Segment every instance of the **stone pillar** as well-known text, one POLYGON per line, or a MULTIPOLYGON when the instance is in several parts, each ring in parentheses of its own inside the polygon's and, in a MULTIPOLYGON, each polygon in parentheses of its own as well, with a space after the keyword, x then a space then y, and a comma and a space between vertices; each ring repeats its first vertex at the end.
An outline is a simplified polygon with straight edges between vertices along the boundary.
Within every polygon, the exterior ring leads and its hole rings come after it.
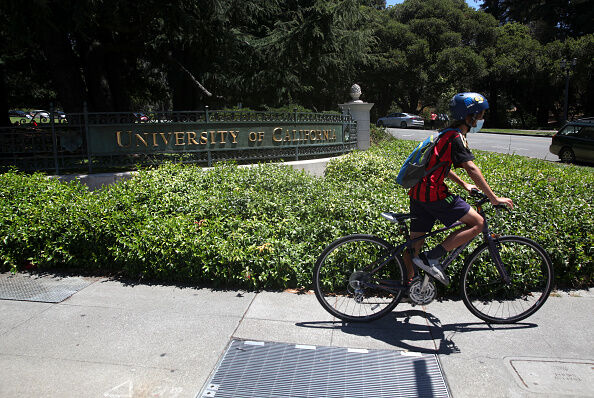
POLYGON ((352 101, 342 104, 338 104, 344 114, 350 113, 352 117, 357 123, 357 129, 358 149, 364 150, 370 148, 370 109, 373 107, 374 103, 367 103, 360 100, 361 90, 357 84, 354 84, 351 88, 351 93, 352 101))

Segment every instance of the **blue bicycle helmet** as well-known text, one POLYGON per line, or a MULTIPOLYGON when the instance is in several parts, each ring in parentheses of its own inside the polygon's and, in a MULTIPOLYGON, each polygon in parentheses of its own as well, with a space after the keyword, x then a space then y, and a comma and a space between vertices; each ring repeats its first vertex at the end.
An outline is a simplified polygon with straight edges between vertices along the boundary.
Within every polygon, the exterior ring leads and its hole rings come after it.
POLYGON ((450 101, 450 111, 453 120, 464 120, 467 115, 472 115, 480 113, 480 112, 489 108, 488 102, 483 95, 473 92, 457 93, 450 101))

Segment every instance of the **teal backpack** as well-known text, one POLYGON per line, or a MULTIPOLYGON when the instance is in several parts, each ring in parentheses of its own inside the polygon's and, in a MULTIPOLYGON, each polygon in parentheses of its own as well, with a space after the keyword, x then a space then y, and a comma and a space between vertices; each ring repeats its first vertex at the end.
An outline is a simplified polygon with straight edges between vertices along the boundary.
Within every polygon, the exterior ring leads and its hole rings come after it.
POLYGON ((443 134, 444 133, 450 130, 441 130, 435 139, 433 135, 427 138, 418 145, 407 158, 402 166, 396 179, 397 183, 405 188, 412 188, 426 176, 427 176, 448 162, 441 162, 430 169, 426 171, 426 167, 433 152, 433 149, 443 134))

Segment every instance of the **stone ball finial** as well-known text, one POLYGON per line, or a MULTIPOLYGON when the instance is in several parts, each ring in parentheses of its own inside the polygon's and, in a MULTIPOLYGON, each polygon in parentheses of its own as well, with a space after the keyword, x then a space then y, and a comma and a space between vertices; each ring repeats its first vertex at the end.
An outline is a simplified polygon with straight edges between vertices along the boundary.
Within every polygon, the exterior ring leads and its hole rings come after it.
POLYGON ((350 94, 353 100, 354 101, 358 101, 362 93, 361 88, 358 84, 353 84, 351 87, 350 94))

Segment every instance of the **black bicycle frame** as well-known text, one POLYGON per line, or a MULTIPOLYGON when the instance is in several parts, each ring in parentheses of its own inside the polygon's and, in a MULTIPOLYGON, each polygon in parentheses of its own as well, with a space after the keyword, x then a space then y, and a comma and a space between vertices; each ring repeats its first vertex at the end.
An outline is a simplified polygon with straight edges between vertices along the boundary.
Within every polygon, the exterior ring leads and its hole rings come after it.
MULTIPOLYGON (((414 239, 410 239, 394 248, 390 253, 376 261, 364 269, 372 275, 382 268, 393 258, 400 254, 406 249, 412 249, 413 244, 418 241, 431 237, 447 230, 455 228, 465 224, 457 222, 448 227, 444 227, 414 239), (371 271, 366 270, 373 267, 371 271)), ((505 282, 509 284, 511 280, 502 262, 496 242, 496 239, 490 231, 486 215, 482 208, 483 201, 477 202, 477 211, 484 221, 483 229, 482 233, 490 254, 501 277, 505 282)), ((446 269, 470 244, 474 239, 458 247, 446 258, 442 264, 443 269, 446 269)), ((402 231, 408 235, 405 221, 401 220, 399 223, 402 231)), ((407 288, 404 286, 398 286, 394 285, 393 287, 400 291, 407 288)), ((371 286, 380 287, 390 292, 391 288, 368 284, 371 286)))
POLYGON ((487 243, 488 249, 492 259, 493 259, 496 267, 499 272, 501 277, 505 282, 507 284, 511 283, 511 279, 504 266, 496 243, 496 239, 489 229, 488 223, 484 212, 481 205, 478 205, 478 210, 479 214, 483 217, 484 223, 483 232, 484 239, 487 243))

